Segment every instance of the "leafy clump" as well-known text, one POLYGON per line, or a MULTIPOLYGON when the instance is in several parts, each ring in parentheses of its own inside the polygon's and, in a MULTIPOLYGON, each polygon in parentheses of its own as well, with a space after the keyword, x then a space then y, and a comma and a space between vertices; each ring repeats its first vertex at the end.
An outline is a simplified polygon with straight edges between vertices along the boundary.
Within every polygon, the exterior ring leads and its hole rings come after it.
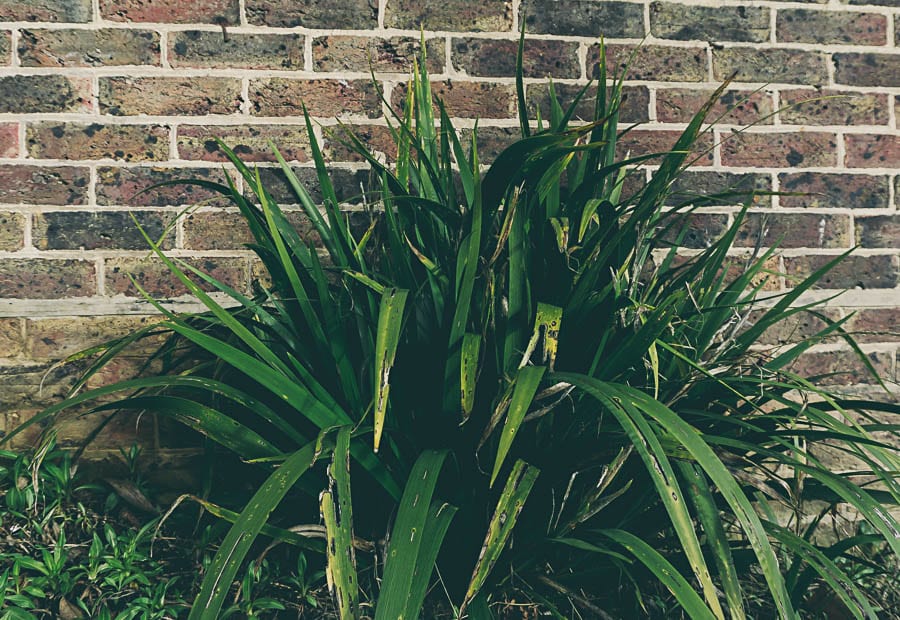
MULTIPOLYGON (((387 119, 397 147, 396 161, 385 163, 344 127, 333 136, 370 163, 374 186, 365 196, 369 225, 357 230, 340 203, 307 117, 311 150, 324 203, 321 210, 280 155, 281 168, 318 235, 313 242, 300 237, 259 176, 222 143, 245 188, 196 181, 227 196, 244 216, 269 280, 247 296, 149 245, 208 311, 197 315, 166 314, 166 322, 111 345, 92 370, 150 331, 170 330, 167 373, 81 393, 39 415, 37 421, 108 394, 125 393, 118 400, 93 405, 93 412, 143 410, 174 418, 269 475, 240 513, 218 512, 235 523, 208 570, 190 617, 215 618, 260 532, 328 556, 328 582, 342 617, 415 618, 426 604, 485 619, 511 601, 559 616, 670 615, 676 606, 692 617, 796 616, 823 592, 853 617, 877 617, 879 604, 849 576, 851 565, 864 564, 856 548, 876 541, 900 553, 900 525, 885 507, 899 500, 897 450, 870 435, 875 430, 896 434, 897 426, 876 422, 869 411, 897 413, 896 406, 841 398, 791 370, 798 356, 825 337, 846 336, 838 320, 791 350, 763 351, 754 346, 766 330, 797 313, 816 311, 801 298, 842 256, 782 294, 764 293, 774 249, 746 256, 737 269, 730 250, 744 212, 721 238, 689 257, 677 252, 695 210, 711 199, 674 193, 705 125, 711 102, 698 112, 669 153, 618 159, 621 78, 587 88, 565 109, 552 90, 549 117, 530 124, 520 73, 521 137, 484 169, 477 150, 477 132, 462 142, 441 102, 433 100, 424 68, 415 70, 401 114, 387 119), (872 534, 827 546, 813 535, 830 508, 848 504, 870 525, 872 534), (812 448, 823 442, 836 444, 861 464, 853 473, 832 472, 812 448), (573 123, 574 107, 588 95, 595 99, 591 122, 573 123), (205 291, 210 286, 230 300, 224 305, 205 291)), ((753 193, 727 190, 713 198, 749 206, 753 193)))

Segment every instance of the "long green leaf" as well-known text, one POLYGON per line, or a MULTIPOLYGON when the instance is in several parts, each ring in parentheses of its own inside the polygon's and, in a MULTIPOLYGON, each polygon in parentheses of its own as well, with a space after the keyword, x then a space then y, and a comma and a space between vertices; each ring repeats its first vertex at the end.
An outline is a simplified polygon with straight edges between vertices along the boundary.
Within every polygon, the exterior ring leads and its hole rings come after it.
POLYGON ((519 370, 515 380, 515 385, 503 428, 501 433, 496 457, 490 481, 492 487, 519 429, 527 411, 533 401, 541 380, 546 370, 545 366, 527 366, 519 370))
POLYGON ((326 527, 327 541, 326 553, 327 563, 327 580, 329 588, 335 599, 341 620, 353 620, 358 618, 359 590, 357 582, 355 552, 353 544, 353 524, 350 479, 350 449, 351 427, 345 426, 338 430, 332 462, 329 468, 329 488, 320 495, 321 514, 326 527))
POLYGON ((408 294, 408 290, 393 288, 386 288, 382 294, 378 319, 377 334, 375 349, 375 375, 374 451, 378 451, 385 421, 390 388, 390 374, 399 342, 403 316, 408 294))

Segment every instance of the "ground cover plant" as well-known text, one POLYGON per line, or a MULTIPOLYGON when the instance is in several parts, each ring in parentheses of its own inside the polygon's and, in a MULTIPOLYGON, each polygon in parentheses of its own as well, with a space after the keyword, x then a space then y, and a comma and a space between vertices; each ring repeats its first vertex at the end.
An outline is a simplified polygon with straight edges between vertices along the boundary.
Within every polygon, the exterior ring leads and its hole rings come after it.
POLYGON ((244 186, 195 181, 228 197, 247 221, 267 280, 244 294, 147 244, 209 311, 193 315, 174 315, 157 303, 166 321, 106 346, 70 398, 32 419, 31 425, 74 411, 105 416, 140 410, 172 418, 202 434, 213 449, 238 456, 242 475, 257 482, 252 497, 232 504, 197 498, 208 510, 233 524, 206 570, 189 617, 219 618, 247 560, 273 539, 323 559, 340 618, 494 617, 510 609, 561 617, 797 617, 830 608, 849 617, 874 618, 891 612, 859 576, 900 553, 900 525, 889 510, 900 498, 897 450, 882 439, 899 428, 872 416, 898 414, 896 405, 840 397, 792 370, 797 357, 825 338, 842 337, 871 366, 842 326, 800 300, 842 256, 781 293, 766 290, 774 248, 737 257, 730 250, 743 216, 719 239, 689 255, 677 252, 697 207, 726 198, 749 205, 754 192, 732 189, 710 198, 679 189, 717 92, 669 152, 633 158, 617 156, 621 78, 603 78, 564 108, 550 87, 550 113, 531 125, 519 70, 520 138, 483 170, 477 150, 477 132, 461 140, 421 67, 408 85, 403 109, 387 119, 396 143, 396 160, 384 163, 347 129, 333 135, 371 164, 373 184, 356 208, 368 216, 362 228, 342 208, 307 117, 312 152, 324 205, 317 205, 280 155, 281 169, 317 234, 302 238, 254 170, 221 143, 244 186), (164 330, 172 335, 156 356, 166 371, 84 392, 84 381, 138 339, 164 330), (798 313, 815 313, 827 327, 794 348, 767 351, 754 346, 766 330, 798 313), (838 506, 850 506, 865 526, 835 542, 820 536, 838 506), (858 469, 837 473, 819 458, 823 445, 854 458, 858 469), (593 119, 573 123, 574 110, 584 97, 594 98, 593 119))

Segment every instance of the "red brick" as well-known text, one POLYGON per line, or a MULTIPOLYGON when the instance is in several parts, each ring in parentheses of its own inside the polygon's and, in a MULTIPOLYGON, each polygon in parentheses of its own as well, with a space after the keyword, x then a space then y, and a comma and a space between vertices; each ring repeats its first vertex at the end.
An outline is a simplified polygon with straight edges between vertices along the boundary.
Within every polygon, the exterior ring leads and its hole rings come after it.
POLYGON ((21 31, 18 46, 18 53, 22 66, 61 67, 77 67, 123 65, 160 66, 160 41, 158 33, 147 30, 109 29, 95 30, 52 30, 34 29, 21 31))
POLYGON ((858 86, 891 87, 900 87, 900 55, 892 54, 852 53, 836 53, 832 56, 835 67, 835 74, 834 79, 836 83, 858 86))
POLYGON ((89 173, 88 168, 74 167, 41 167, 30 165, 0 165, 0 202, 54 205, 69 205, 86 204, 89 173))
MULTIPOLYGON (((816 377, 815 382, 820 385, 843 385, 876 384, 877 380, 856 352, 848 350, 821 352, 806 352, 790 366, 790 370, 798 373, 807 378, 816 377)), ((892 354, 885 352, 874 352, 867 355, 869 361, 880 376, 890 380, 892 372, 892 354)))
MULTIPOLYGON (((174 277, 167 266, 156 258, 112 258, 105 261, 106 276, 105 277, 106 295, 122 295, 137 297, 142 295, 132 282, 130 275, 141 285, 148 294, 157 299, 166 299, 186 295, 188 291, 181 281, 174 277)), ((207 257, 186 259, 188 263, 227 285, 242 291, 247 289, 248 266, 246 259, 233 257, 207 257)), ((213 290, 204 282, 201 287, 205 290, 213 290)))
POLYGON ((733 47, 713 50, 713 74, 715 80, 720 81, 733 77, 738 82, 789 83, 808 85, 818 85, 827 83, 826 57, 823 53, 792 49, 733 47))
POLYGON ((0 211, 0 251, 14 251, 22 249, 24 244, 24 233, 26 218, 24 214, 6 211, 0 211))
MULTIPOLYGON (((622 97, 619 109, 619 122, 624 123, 640 123, 649 121, 649 89, 644 86, 625 86, 622 90, 622 97)), ((545 120, 550 118, 550 108, 549 83, 540 82, 526 85, 527 102, 530 118, 536 118, 538 108, 541 114, 541 118, 545 120)), ((576 120, 590 121, 594 116, 594 110, 597 90, 596 84, 587 90, 579 101, 572 118, 576 120)), ((554 83, 553 88, 564 111, 574 102, 575 98, 584 89, 582 85, 559 83, 554 83)), ((611 92, 611 88, 607 88, 608 96, 611 92)))
POLYGON ((849 125, 886 125, 889 121, 889 101, 887 95, 872 93, 857 93, 834 90, 786 90, 780 92, 780 102, 782 109, 779 114, 783 124, 849 125))
MULTIPOLYGON (((652 154, 665 154, 673 149, 682 132, 667 130, 644 130, 638 129, 627 132, 616 140, 616 150, 618 159, 632 158, 652 154)), ((700 135, 694 144, 694 147, 687 156, 686 162, 692 162, 692 166, 704 166, 713 164, 713 137, 711 133, 707 132, 700 135)), ((654 158, 651 163, 659 163, 654 158)))
POLYGON ((21 319, 13 318, 2 318, 0 321, 0 358, 11 358, 20 355, 24 350, 24 340, 22 334, 23 323, 21 319))
POLYGON ((854 134, 845 136, 845 163, 847 167, 856 168, 900 168, 900 136, 894 135, 862 135, 854 134))
POLYGON ((798 196, 784 195, 778 197, 781 207, 842 208, 856 208, 861 209, 889 207, 889 178, 882 176, 814 173, 804 172, 779 175, 780 190, 784 192, 798 192, 803 194, 798 196))
POLYGON ((172 67, 227 68, 291 70, 302 70, 304 67, 303 36, 295 33, 287 34, 255 34, 229 33, 225 37, 221 31, 209 31, 192 30, 172 33, 169 40, 169 61, 172 67))
MULTIPOLYGON (((314 38, 312 48, 314 71, 351 71, 368 73, 370 69, 379 72, 391 72, 407 74, 411 71, 414 59, 418 57, 420 49, 419 38, 398 36, 386 38, 379 38, 343 35, 332 35, 314 38)), ((426 40, 426 61, 430 73, 443 73, 445 61, 444 39, 431 38, 426 40)))
POLYGON ((338 2, 319 0, 294 0, 287 2, 280 0, 246 0, 246 9, 249 22, 255 25, 290 28, 298 26, 315 29, 373 29, 377 27, 377 4, 369 0, 342 0, 338 2))
POLYGON ((16 0, 3 2, 0 6, 0 21, 25 21, 81 23, 91 21, 91 0, 16 0))
MULTIPOLYGON (((708 79, 708 65, 705 47, 671 47, 646 44, 638 47, 633 45, 608 45, 606 49, 608 74, 617 76, 627 67, 626 79, 633 80, 703 82, 708 79)), ((588 77, 598 78, 599 66, 599 45, 594 45, 589 48, 587 56, 587 69, 588 77)))
POLYGON ((18 133, 19 127, 18 123, 0 123, 0 157, 5 158, 14 158, 18 156, 19 150, 19 142, 18 133))
POLYGON ((0 77, 0 113, 10 113, 17 114, 71 112, 82 113, 91 111, 91 83, 89 78, 70 78, 59 75, 12 75, 0 77))
POLYGON ((176 169, 178 168, 114 167, 100 166, 97 171, 98 181, 96 190, 98 205, 152 206, 178 206, 193 205, 201 203, 222 205, 227 203, 226 199, 208 189, 188 184, 166 186, 148 190, 151 186, 165 182, 194 179, 224 183, 224 174, 219 170, 200 168, 176 169))
POLYGON ((99 212, 71 211, 54 211, 35 214, 32 233, 34 246, 42 250, 87 250, 110 249, 142 250, 150 248, 142 233, 141 229, 164 248, 172 247, 175 231, 170 231, 163 237, 172 222, 173 214, 147 211, 141 211, 136 213, 107 211, 99 212))
POLYGON ((277 125, 203 126, 179 125, 177 141, 179 156, 184 159, 224 162, 228 160, 213 138, 222 139, 245 162, 277 161, 269 143, 271 139, 285 160, 304 162, 309 160, 308 150, 309 144, 306 127, 301 125, 277 125))
POLYGON ((305 104, 310 114, 314 116, 327 117, 354 115, 377 119, 381 114, 381 105, 377 92, 370 80, 300 80, 281 78, 251 79, 249 93, 253 114, 257 116, 302 116, 301 104, 305 104))
POLYGON ((882 45, 886 43, 887 18, 881 14, 838 11, 824 11, 801 9, 780 9, 777 14, 776 36, 779 41, 790 42, 829 44, 882 45))
POLYGON ((122 22, 190 23, 209 23, 229 25, 237 25, 239 21, 239 0, 195 0, 188 2, 177 0, 100 0, 100 13, 103 19, 122 22))
MULTIPOLYGON (((772 124, 774 108, 771 92, 727 90, 722 94, 707 116, 707 122, 744 125, 757 124, 772 124)), ((709 100, 713 92, 695 89, 659 89, 656 94, 657 108, 657 119, 662 122, 690 122, 695 115, 709 100)))
MULTIPOLYGON (((53 360, 63 358, 88 348, 96 346, 112 339, 128 335, 142 328, 160 321, 158 316, 106 316, 102 317, 76 317, 33 319, 26 321, 26 345, 30 358, 53 360)), ((146 342, 136 342, 128 351, 129 355, 145 354, 153 350, 146 342)))
POLYGON ((232 114, 238 112, 241 101, 241 86, 239 80, 230 78, 206 77, 183 78, 179 77, 100 77, 99 90, 100 113, 118 116, 137 115, 187 115, 232 114))
POLYGON ((755 212, 747 215, 738 232, 735 242, 736 247, 777 246, 781 248, 849 248, 852 244, 849 216, 811 213, 779 213, 773 212, 765 213, 755 212))
POLYGON ((418 0, 393 0, 387 3, 385 15, 385 26, 389 28, 462 31, 466 32, 477 31, 510 31, 512 27, 512 2, 508 0, 483 0, 477 3, 466 0, 445 0, 441 2, 422 2, 418 0))
POLYGON ((89 261, 62 259, 8 259, 0 259, 0 298, 56 299, 61 298, 90 296, 96 294, 96 273, 94 263, 89 261))
POLYGON ((39 122, 27 126, 26 138, 29 157, 40 159, 68 159, 73 160, 116 159, 124 161, 155 161, 168 159, 168 128, 157 125, 150 126, 138 125, 109 125, 54 122, 39 122))
POLYGON ((745 133, 723 136, 722 151, 722 163, 727 166, 794 167, 836 166, 836 136, 830 133, 808 132, 773 134, 745 133))
MULTIPOLYGON (((495 84, 483 82, 448 81, 432 82, 432 91, 435 96, 443 101, 451 117, 474 118, 514 118, 516 114, 516 99, 514 86, 507 84, 495 84)), ((395 109, 400 110, 405 106, 406 86, 400 85, 393 89, 392 104, 395 109)))
POLYGON ((894 307, 882 307, 880 308, 869 308, 857 310, 846 326, 847 331, 851 332, 855 340, 862 343, 877 342, 900 342, 900 308, 894 307))
MULTIPOLYGON (((897 256, 889 254, 881 254, 869 256, 852 255, 845 258, 830 271, 825 274, 814 288, 823 289, 838 289, 859 288, 864 289, 895 288, 898 283, 898 263, 897 256)), ((806 255, 808 256, 785 257, 784 261, 787 274, 792 277, 787 280, 789 287, 799 278, 805 278, 836 257, 817 255, 806 255)))
MULTIPOLYGON (((477 38, 454 38, 451 43, 452 66, 458 71, 473 76, 496 77, 515 77, 517 68, 518 41, 509 40, 497 40, 477 38)), ((525 77, 546 78, 578 78, 582 74, 578 58, 578 43, 552 40, 526 40, 524 44, 522 68, 525 77)))
POLYGON ((878 248, 896 248, 900 239, 900 217, 893 215, 883 215, 885 216, 857 217, 855 222, 857 242, 863 247, 878 248))

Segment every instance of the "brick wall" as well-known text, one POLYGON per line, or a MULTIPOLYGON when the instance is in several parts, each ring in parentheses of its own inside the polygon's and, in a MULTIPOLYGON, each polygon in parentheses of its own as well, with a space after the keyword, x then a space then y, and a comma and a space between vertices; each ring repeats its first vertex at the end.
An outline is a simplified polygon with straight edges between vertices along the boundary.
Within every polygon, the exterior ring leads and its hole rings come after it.
MULTIPOLYGON (((222 158, 210 136, 221 136, 248 160, 272 167, 266 141, 273 138, 305 179, 311 177, 299 106, 302 100, 321 125, 333 125, 335 116, 354 125, 376 149, 387 143, 379 102, 369 76, 369 58, 389 101, 398 101, 422 30, 436 89, 464 129, 479 116, 483 154, 494 154, 517 133, 513 72, 518 28, 525 23, 527 89, 530 100, 540 107, 549 75, 568 96, 596 72, 599 34, 606 37, 612 62, 619 67, 644 39, 629 70, 625 121, 646 123, 623 142, 623 153, 665 149, 691 114, 720 81, 735 73, 735 81, 720 103, 721 122, 685 186, 713 190, 734 184, 813 194, 758 200, 738 243, 745 246, 784 237, 778 288, 855 244, 861 249, 823 282, 828 289, 853 289, 832 305, 834 317, 860 308, 851 326, 862 331, 889 329, 893 334, 860 336, 875 366, 895 378, 900 312, 900 217, 898 210, 900 147, 897 112, 900 89, 900 3, 896 0, 861 0, 810 2, 689 0, 685 2, 558 0, 194 0, 0 0, 0 426, 12 424, 59 396, 72 371, 50 367, 54 359, 150 320, 127 275, 133 273, 152 294, 171 300, 174 308, 191 308, 181 289, 148 255, 128 215, 132 212, 152 235, 175 223, 164 247, 243 289, 255 273, 234 213, 198 188, 133 195, 152 182, 188 176, 222 179, 222 158), (204 205, 185 218, 176 218, 185 205, 204 205), (733 131, 749 122, 755 126, 739 135, 733 131)), ((839 343, 821 345, 806 361, 811 370, 850 369, 841 382, 867 382, 860 365, 839 343)), ((337 144, 325 144, 344 195, 358 194, 366 173, 337 144)), ((727 227, 735 208, 726 204, 699 215, 691 242, 701 245, 727 227)), ((768 336, 772 342, 799 337, 812 327, 808 320, 768 336)), ((109 373, 128 372, 128 359, 109 373)))

